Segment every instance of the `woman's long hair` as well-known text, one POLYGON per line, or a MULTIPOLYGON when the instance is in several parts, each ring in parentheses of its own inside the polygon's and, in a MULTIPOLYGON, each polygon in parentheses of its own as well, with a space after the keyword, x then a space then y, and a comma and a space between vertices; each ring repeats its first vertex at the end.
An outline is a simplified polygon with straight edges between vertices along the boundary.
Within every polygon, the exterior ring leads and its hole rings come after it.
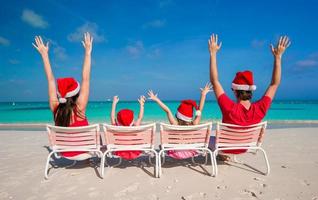
POLYGON ((54 113, 54 117, 55 125, 58 126, 68 127, 70 125, 73 111, 74 113, 75 111, 77 115, 83 118, 85 118, 81 112, 77 109, 77 105, 76 102, 79 95, 78 93, 77 95, 76 95, 72 97, 66 98, 66 103, 60 103, 54 113))

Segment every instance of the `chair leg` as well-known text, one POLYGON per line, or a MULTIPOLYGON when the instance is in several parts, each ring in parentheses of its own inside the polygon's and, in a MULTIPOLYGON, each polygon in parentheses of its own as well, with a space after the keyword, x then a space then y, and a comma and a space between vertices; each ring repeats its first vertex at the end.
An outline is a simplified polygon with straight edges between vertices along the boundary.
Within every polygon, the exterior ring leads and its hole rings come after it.
POLYGON ((66 168, 75 166, 77 162, 77 160, 73 160, 72 164, 69 165, 64 168, 66 168))
POLYGON ((267 155, 264 149, 260 148, 258 149, 261 150, 263 154, 266 164, 267 169, 266 173, 263 174, 268 175, 270 172, 270 167, 267 155))
MULTIPOLYGON (((191 157, 191 159, 192 163, 197 165, 201 165, 201 163, 196 162, 195 159, 196 156, 195 156, 191 157)), ((205 160, 203 164, 206 165, 207 165, 208 156, 206 151, 205 153, 204 151, 205 156, 205 160)))
POLYGON ((98 157, 100 157, 101 161, 100 162, 100 175, 102 179, 103 177, 102 172, 102 168, 104 168, 103 155, 104 154, 100 151, 97 151, 98 157))
POLYGON ((214 176, 216 177, 218 173, 218 169, 217 164, 216 157, 218 153, 218 152, 216 149, 212 154, 215 169, 214 170, 214 176))
MULTIPOLYGON (((150 150, 148 156, 149 154, 148 159, 148 161, 150 165, 154 165, 156 164, 152 163, 152 159, 151 161, 152 157, 152 153, 151 155, 150 152, 155 153, 151 151, 150 150)), ((156 154, 154 154, 155 156, 156 158, 156 154)))
MULTIPOLYGON (((162 165, 161 161, 161 157, 164 152, 164 150, 160 150, 159 152, 158 161, 158 177, 160 178, 162 174, 162 167, 161 167, 162 165)), ((163 159, 164 161, 164 156, 163 159)))
POLYGON ((155 156, 155 163, 154 165, 151 161, 151 156, 149 153, 149 163, 154 166, 154 175, 157 179, 158 175, 158 154, 155 150, 151 150, 151 152, 153 152, 155 156))
MULTIPOLYGON (((211 176, 215 177, 215 165, 213 157, 213 152, 209 149, 207 150, 210 156, 211 162, 211 168, 212 168, 211 172, 211 176)), ((206 153, 206 157, 205 166, 207 163, 207 159, 208 155, 206 153)))
POLYGON ((199 164, 195 162, 194 156, 192 157, 191 158, 192 163, 197 165, 199 164))
POLYGON ((48 168, 51 156, 54 155, 52 154, 56 152, 53 151, 51 152, 50 152, 47 158, 45 169, 45 175, 44 173, 45 179, 48 179, 48 168))
POLYGON ((54 155, 56 159, 59 159, 63 157, 59 154, 57 153, 59 152, 55 152, 54 155))
MULTIPOLYGON (((205 160, 204 165, 207 165, 208 157, 208 153, 205 153, 205 160)), ((213 162, 211 159, 211 164, 213 162)), ((209 154, 211 154, 210 152, 209 154)), ((214 171, 214 170, 213 169, 213 171, 214 171)))
POLYGON ((237 163, 238 164, 244 164, 244 162, 238 159, 236 154, 235 156, 234 154, 233 158, 233 162, 237 163))
MULTIPOLYGON (((106 151, 104 154, 104 161, 107 166, 108 167, 112 167, 110 168, 115 167, 116 167, 120 165, 122 162, 122 158, 120 157, 118 157, 119 161, 117 164, 110 166, 107 161, 107 154, 111 153, 113 151, 106 151)), ((112 155, 111 157, 113 157, 112 155)))
POLYGON ((108 151, 107 149, 103 155, 102 162, 103 164, 101 172, 102 172, 102 178, 104 177, 105 165, 105 163, 108 168, 113 167, 119 166, 122 162, 122 158, 120 156, 119 158, 119 162, 116 164, 112 166, 110 166, 107 162, 107 154, 113 151, 108 151))
POLYGON ((101 168, 101 174, 103 179, 104 177, 105 165, 105 163, 108 168, 109 166, 107 162, 107 158, 106 158, 108 153, 111 151, 106 150, 104 154, 102 155, 101 168))
MULTIPOLYGON (((163 151, 162 156, 162 164, 160 165, 164 165, 165 163, 165 153, 163 151)), ((160 157, 159 159, 161 159, 160 157)))
POLYGON ((119 162, 111 167, 116 167, 120 165, 121 165, 122 161, 122 159, 123 158, 119 157, 119 162))
POLYGON ((159 178, 159 160, 160 158, 157 152, 155 153, 156 159, 156 178, 159 178))

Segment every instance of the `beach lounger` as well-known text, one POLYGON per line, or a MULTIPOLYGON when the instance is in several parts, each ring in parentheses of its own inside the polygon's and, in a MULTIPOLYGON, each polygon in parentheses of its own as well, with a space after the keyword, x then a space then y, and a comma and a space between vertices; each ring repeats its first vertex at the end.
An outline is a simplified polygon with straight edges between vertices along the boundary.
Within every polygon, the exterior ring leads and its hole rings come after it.
MULTIPOLYGON (((172 125, 163 123, 160 123, 160 136, 161 144, 159 154, 159 178, 162 173, 161 165, 165 162, 166 153, 170 150, 195 150, 206 156, 205 163, 207 165, 207 157, 210 153, 211 163, 211 176, 215 175, 214 174, 213 154, 211 150, 208 148, 211 131, 212 127, 212 123, 207 123, 199 125, 187 126, 172 125), (161 162, 161 158, 164 160, 161 162)), ((193 156, 191 161, 195 163, 193 156)))
POLYGON ((270 173, 270 168, 267 156, 265 150, 261 146, 262 140, 266 129, 267 121, 256 124, 247 126, 242 126, 230 124, 222 123, 218 122, 217 125, 216 130, 215 143, 213 155, 215 166, 215 176, 218 172, 216 158, 219 152, 225 150, 242 150, 240 149, 254 150, 256 155, 259 149, 263 153, 266 164, 267 170, 264 174, 266 175, 270 173))
POLYGON ((50 147, 52 151, 48 155, 45 168, 45 178, 48 179, 48 169, 50 160, 52 155, 62 152, 72 152, 76 151, 83 152, 81 151, 95 153, 98 157, 102 158, 102 153, 100 150, 100 139, 99 124, 95 124, 87 126, 79 127, 61 127, 57 126, 47 125, 47 131, 49 139, 50 147))
MULTIPOLYGON (((153 156, 155 157, 154 172, 154 176, 157 177, 158 171, 157 172, 158 164, 158 155, 154 147, 154 142, 156 130, 156 123, 151 124, 138 126, 116 126, 105 124, 102 125, 104 134, 103 135, 107 148, 103 155, 102 163, 107 165, 107 167, 110 167, 107 162, 107 157, 111 157, 113 156, 112 152, 121 151, 131 151, 135 150, 138 151, 142 151, 149 156, 149 161, 151 164, 151 157, 153 156)), ((104 177, 104 165, 102 168, 102 177, 104 177)), ((122 159, 123 158, 119 157, 120 161, 116 166, 121 164, 122 159)))

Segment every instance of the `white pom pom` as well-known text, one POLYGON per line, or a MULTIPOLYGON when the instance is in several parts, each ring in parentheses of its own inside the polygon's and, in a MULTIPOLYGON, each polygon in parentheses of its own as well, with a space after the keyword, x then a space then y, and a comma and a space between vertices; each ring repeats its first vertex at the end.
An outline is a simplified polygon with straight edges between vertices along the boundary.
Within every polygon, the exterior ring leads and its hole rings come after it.
POLYGON ((198 110, 195 112, 195 116, 201 116, 201 112, 202 111, 198 110))
POLYGON ((66 98, 59 98, 59 103, 63 103, 61 104, 66 103, 67 99, 66 101, 66 98))

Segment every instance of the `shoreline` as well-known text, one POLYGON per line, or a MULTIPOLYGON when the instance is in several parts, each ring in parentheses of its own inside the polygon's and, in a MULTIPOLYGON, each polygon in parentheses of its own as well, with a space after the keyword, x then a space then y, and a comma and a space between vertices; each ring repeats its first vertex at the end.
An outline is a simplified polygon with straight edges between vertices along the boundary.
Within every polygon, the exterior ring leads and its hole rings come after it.
MULTIPOLYGON (((292 128, 297 128, 314 127, 318 127, 318 120, 268 120, 268 129, 292 128)), ((51 125, 53 124, 51 123, 0 123, 0 131, 9 130, 16 131, 14 130, 31 131, 37 130, 42 131, 46 129, 46 125, 50 124, 51 125)), ((142 123, 145 124, 152 123, 156 122, 157 124, 163 122, 167 123, 167 121, 165 120, 157 120, 155 121, 146 121, 142 123)), ((90 125, 91 124, 99 124, 108 123, 106 122, 99 122, 91 121, 90 125)), ((215 124, 220 121, 218 120, 212 120, 213 125, 213 129, 215 129, 215 124)), ((210 121, 204 120, 200 123, 212 122, 210 121)))

